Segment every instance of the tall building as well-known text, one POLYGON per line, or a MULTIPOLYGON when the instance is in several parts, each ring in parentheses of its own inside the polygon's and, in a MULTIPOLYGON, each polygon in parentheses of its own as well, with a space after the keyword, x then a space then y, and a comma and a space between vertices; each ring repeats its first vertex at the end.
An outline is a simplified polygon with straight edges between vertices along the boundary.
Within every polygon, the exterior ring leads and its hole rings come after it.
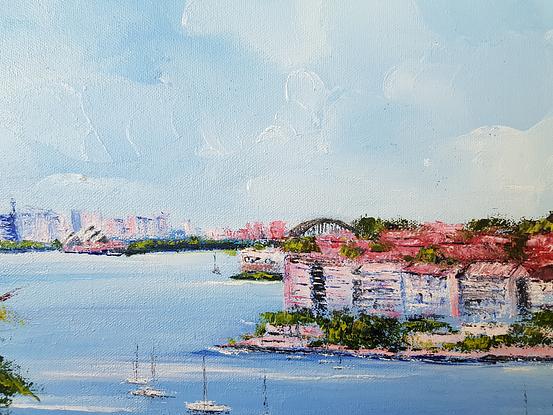
POLYGON ((168 214, 162 212, 160 215, 155 218, 156 226, 156 232, 158 237, 163 237, 168 235, 170 226, 169 225, 169 218, 168 214))
POLYGON ((73 209, 72 211, 71 209, 71 223, 73 232, 78 232, 80 231, 82 227, 81 220, 81 212, 77 210, 73 209))
POLYGON ((41 242, 51 242, 55 240, 62 240, 66 238, 71 231, 71 227, 66 218, 51 210, 27 207, 16 213, 16 222, 17 232, 20 239, 41 242))
POLYGON ((12 199, 11 204, 11 212, 7 214, 0 214, 0 240, 15 241, 19 241, 19 236, 17 231, 16 218, 16 207, 15 200, 12 199))

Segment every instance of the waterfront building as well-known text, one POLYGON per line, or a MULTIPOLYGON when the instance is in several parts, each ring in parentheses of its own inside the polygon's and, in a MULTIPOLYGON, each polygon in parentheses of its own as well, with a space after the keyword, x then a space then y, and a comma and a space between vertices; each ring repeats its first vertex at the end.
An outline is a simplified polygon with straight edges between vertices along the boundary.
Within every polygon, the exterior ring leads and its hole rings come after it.
POLYGON ((340 310, 350 310, 359 314, 373 314, 394 317, 438 316, 468 322, 510 322, 526 310, 534 311, 544 306, 553 306, 553 266, 547 266, 531 274, 520 264, 513 262, 497 262, 477 261, 464 266, 457 264, 449 266, 440 266, 436 264, 417 264, 399 260, 389 261, 355 261, 314 253, 310 254, 289 254, 285 256, 284 271, 284 305, 286 310, 310 309, 318 315, 340 310))
POLYGON ((525 268, 515 263, 479 262, 470 265, 458 275, 460 312, 463 319, 470 322, 477 321, 503 321, 510 320, 518 314, 518 299, 521 293, 517 291, 517 279, 527 279, 529 275, 525 268))
POLYGON ((284 254, 281 250, 273 248, 256 249, 252 248, 246 248, 240 251, 241 272, 265 272, 273 274, 283 274, 284 270, 284 254))
POLYGON ((359 313, 366 314, 378 314, 396 317, 402 315, 404 311, 404 307, 402 299, 402 279, 401 264, 390 262, 372 263, 364 264, 356 270, 354 275, 352 275, 353 284, 352 305, 354 310, 359 313))
POLYGON ((530 275, 523 287, 519 286, 520 291, 526 290, 527 297, 525 298, 526 302, 522 304, 519 303, 519 307, 524 307, 523 311, 536 311, 544 307, 553 305, 553 265, 549 265, 539 268, 530 275))
POLYGON ((402 269, 402 280, 401 280, 405 315, 409 317, 418 316, 430 316, 434 315, 458 317, 458 291, 456 277, 460 268, 457 266, 444 268, 434 264, 412 264, 402 269))
POLYGON ((312 262, 309 256, 303 255, 287 255, 285 259, 284 272, 284 309, 290 311, 300 309, 312 309, 313 305, 311 295, 311 290, 310 271, 312 262))

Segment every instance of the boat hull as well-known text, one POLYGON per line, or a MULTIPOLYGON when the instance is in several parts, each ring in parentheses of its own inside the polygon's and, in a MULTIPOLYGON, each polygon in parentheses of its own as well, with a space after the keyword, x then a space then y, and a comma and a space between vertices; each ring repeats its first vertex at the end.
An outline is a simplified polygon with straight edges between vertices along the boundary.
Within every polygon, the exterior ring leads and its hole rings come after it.
POLYGON ((225 405, 219 405, 212 401, 197 401, 199 402, 186 403, 186 407, 189 412, 199 414, 215 414, 217 413, 222 414, 226 414, 230 412, 231 408, 225 405))

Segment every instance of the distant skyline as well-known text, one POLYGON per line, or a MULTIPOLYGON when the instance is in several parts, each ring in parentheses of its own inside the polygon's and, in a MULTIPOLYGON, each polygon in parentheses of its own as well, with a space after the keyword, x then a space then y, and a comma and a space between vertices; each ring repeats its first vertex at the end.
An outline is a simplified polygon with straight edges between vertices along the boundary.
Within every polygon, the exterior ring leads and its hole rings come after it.
POLYGON ((190 218, 197 226, 243 226, 247 221, 282 219, 294 224, 309 218, 327 216, 350 220, 362 215, 456 222, 489 215, 542 216, 553 208, 553 2, 547 0, 447 1, 443 0, 393 1, 187 1, 115 1, 0 0, 0 209, 8 212, 10 197, 22 205, 30 205, 67 213, 72 209, 99 210, 107 216, 169 212, 175 224, 190 218))

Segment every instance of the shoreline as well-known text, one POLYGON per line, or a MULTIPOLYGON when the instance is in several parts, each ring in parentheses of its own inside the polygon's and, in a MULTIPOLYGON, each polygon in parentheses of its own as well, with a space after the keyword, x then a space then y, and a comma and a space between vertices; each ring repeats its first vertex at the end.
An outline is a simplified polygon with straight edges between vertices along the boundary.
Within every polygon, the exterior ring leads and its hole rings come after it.
POLYGON ((432 363, 486 363, 521 362, 537 362, 542 363, 553 362, 553 347, 527 348, 513 347, 468 353, 441 351, 407 350, 395 352, 379 349, 362 349, 354 350, 336 346, 327 348, 319 347, 300 347, 276 345, 265 345, 250 341, 255 339, 259 341, 259 337, 230 344, 217 345, 222 349, 233 349, 238 351, 259 352, 282 354, 299 354, 329 356, 344 356, 380 360, 411 361, 416 361, 432 363))

